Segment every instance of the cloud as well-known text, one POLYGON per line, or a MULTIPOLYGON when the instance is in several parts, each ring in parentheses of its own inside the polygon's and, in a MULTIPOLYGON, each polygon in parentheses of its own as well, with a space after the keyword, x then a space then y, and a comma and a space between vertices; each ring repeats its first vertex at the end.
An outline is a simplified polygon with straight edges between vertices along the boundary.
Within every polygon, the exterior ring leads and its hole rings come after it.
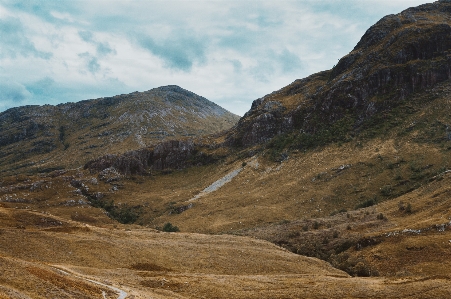
POLYGON ((205 43, 191 36, 181 34, 178 36, 170 37, 164 40, 156 41, 152 38, 144 35, 136 35, 136 38, 140 46, 162 59, 168 67, 179 70, 186 71, 190 71, 194 63, 201 63, 205 61, 205 43))
POLYGON ((0 110, 8 109, 9 108, 26 104, 31 97, 31 93, 25 88, 25 86, 18 82, 6 79, 0 81, 0 110))
POLYGON ((7 17, 0 20, 0 34, 1 38, 0 57, 15 58, 19 56, 33 56, 37 58, 48 59, 52 58, 52 53, 38 50, 28 37, 20 19, 11 17, 7 17))
POLYGON ((97 43, 96 52, 97 50, 97 55, 104 56, 111 54, 115 54, 117 53, 115 49, 112 48, 109 44, 110 43, 97 43))
POLYGON ((47 95, 47 91, 54 87, 55 83, 54 79, 53 79, 49 77, 46 77, 34 82, 27 85, 26 84, 26 89, 34 96, 42 97, 47 95))
POLYGON ((116 78, 110 78, 101 83, 93 82, 83 84, 84 89, 80 90, 78 82, 72 82, 56 81, 52 78, 48 77, 44 77, 25 85, 26 90, 31 94, 27 100, 27 104, 38 104, 42 105, 43 103, 54 104, 79 101, 81 100, 98 98, 102 97, 111 96, 122 93, 124 90, 129 89, 128 92, 134 91, 132 89, 116 78))
POLYGON ((94 39, 94 34, 90 31, 78 31, 78 34, 82 40, 88 43, 92 44, 96 46, 96 51, 97 55, 101 56, 105 56, 111 54, 117 54, 116 50, 112 48, 108 42, 99 42, 94 39))
MULTIPOLYGON (((84 64, 88 71, 93 74, 97 73, 100 71, 101 67, 99 63, 97 58, 91 55, 90 53, 86 52, 84 53, 78 54, 78 56, 84 60, 85 64, 84 64)), ((81 71, 83 72, 83 68, 81 71)))
POLYGON ((16 12, 23 12, 37 17, 50 23, 60 26, 70 23, 75 23, 78 19, 72 16, 84 13, 79 8, 80 1, 59 1, 37 0, 2 0, 2 4, 3 6, 16 12))
POLYGON ((286 49, 285 49, 280 53, 276 54, 276 60, 279 65, 280 66, 283 73, 291 73, 296 71, 300 71, 301 68, 302 70, 303 64, 299 56, 294 53, 293 53, 286 49))
POLYGON ((79 36, 81 37, 83 41, 88 42, 92 42, 93 40, 93 36, 92 32, 88 31, 78 31, 79 36))
POLYGON ((100 70, 100 64, 98 62, 97 58, 93 57, 92 56, 89 60, 87 65, 90 72, 94 74, 100 70))

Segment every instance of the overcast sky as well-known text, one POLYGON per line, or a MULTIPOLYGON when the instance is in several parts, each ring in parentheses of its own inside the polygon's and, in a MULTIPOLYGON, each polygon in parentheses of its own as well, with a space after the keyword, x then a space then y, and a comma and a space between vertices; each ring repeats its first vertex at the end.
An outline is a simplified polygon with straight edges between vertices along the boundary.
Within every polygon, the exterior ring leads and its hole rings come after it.
POLYGON ((350 52, 367 29, 385 15, 397 13, 407 8, 427 2, 427 0, 350 0, 260 1, 256 0, 202 1, 137 1, 127 0, 120 1, 0 0, 0 112, 12 107, 35 104, 57 104, 146 90, 165 85, 178 85, 210 100, 234 113, 242 115, 249 110, 253 100, 316 72, 332 68, 340 58, 350 52))

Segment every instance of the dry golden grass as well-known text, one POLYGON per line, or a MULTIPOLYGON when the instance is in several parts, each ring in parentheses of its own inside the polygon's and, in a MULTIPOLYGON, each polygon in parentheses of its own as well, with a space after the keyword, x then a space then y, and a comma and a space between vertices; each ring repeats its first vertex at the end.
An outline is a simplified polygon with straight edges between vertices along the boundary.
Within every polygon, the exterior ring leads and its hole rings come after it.
MULTIPOLYGON (((112 291, 88 282, 82 278, 87 278, 118 287, 129 293, 129 298, 329 298, 359 298, 363 297, 380 298, 443 298, 451 292, 448 276, 426 276, 422 279, 405 277, 401 279, 369 278, 352 278, 322 261, 293 254, 267 242, 245 237, 225 235, 220 236, 178 233, 162 233, 147 229, 118 229, 91 227, 87 230, 76 230, 79 224, 68 220, 67 224, 74 228, 70 233, 51 231, 44 229, 2 229, 0 236, 0 266, 2 270, 0 294, 7 298, 25 298, 18 295, 34 298, 101 298, 102 291, 107 292, 110 299, 115 297, 112 291), (75 275, 66 275, 55 268, 63 269, 75 275)), ((2 212, 16 213, 16 211, 2 209, 2 212)))
POLYGON ((6 298, 99 298, 103 298, 102 291, 109 295, 114 295, 110 290, 77 278, 66 275, 45 264, 35 261, 27 261, 9 257, 0 257, 0 268, 2 272, 1 281, 0 294, 6 298))

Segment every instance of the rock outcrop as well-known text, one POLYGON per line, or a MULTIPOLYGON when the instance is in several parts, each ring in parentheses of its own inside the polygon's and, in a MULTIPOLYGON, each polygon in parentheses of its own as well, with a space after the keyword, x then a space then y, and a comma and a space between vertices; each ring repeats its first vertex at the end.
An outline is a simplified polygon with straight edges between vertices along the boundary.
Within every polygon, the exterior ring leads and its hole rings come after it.
POLYGON ((217 161, 220 157, 216 155, 207 154, 199 150, 203 145, 197 144, 191 139, 185 140, 175 140, 163 142, 151 147, 127 152, 120 155, 106 155, 86 163, 85 168, 95 172, 100 172, 113 169, 118 171, 123 174, 128 175, 142 175, 149 174, 154 170, 158 171, 167 170, 183 169, 189 166, 208 164, 217 161))

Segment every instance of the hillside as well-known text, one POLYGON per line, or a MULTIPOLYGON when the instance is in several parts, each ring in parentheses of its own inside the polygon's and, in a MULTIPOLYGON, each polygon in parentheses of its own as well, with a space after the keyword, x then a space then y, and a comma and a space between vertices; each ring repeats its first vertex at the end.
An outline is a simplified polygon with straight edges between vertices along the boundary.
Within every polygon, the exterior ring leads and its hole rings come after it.
POLYGON ((229 235, 218 236, 178 233, 163 233, 149 229, 133 227, 112 227, 104 228, 81 224, 51 215, 30 211, 19 211, 0 208, 0 215, 3 221, 12 224, 20 219, 27 219, 27 228, 2 227, 0 237, 0 267, 2 271, 0 291, 0 298, 119 298, 119 290, 129 298, 291 298, 295 297, 328 298, 333 294, 334 298, 363 298, 374 292, 374 298, 399 298, 405 296, 412 298, 441 298, 450 292, 449 279, 442 276, 430 277, 425 279, 409 278, 390 280, 378 278, 353 278, 322 261, 293 254, 265 241, 229 235))
POLYGON ((27 106, 10 109, 0 114, 0 148, 1 156, 0 169, 9 173, 43 172, 66 167, 79 167, 91 159, 107 153, 113 154, 140 148, 163 140, 212 134, 229 128, 235 124, 238 117, 204 98, 177 86, 165 86, 146 91, 111 97, 57 105, 27 106))
MULTIPOLYGON (((156 175, 150 183, 144 178, 129 181, 124 177, 117 183, 121 191, 108 196, 114 201, 141 208, 137 223, 161 228, 164 223, 171 222, 188 232, 219 233, 237 233, 266 239, 297 253, 323 258, 354 275, 359 272, 355 267, 359 262, 363 263, 366 273, 373 268, 384 275, 399 275, 404 261, 394 262, 399 268, 388 273, 376 260, 362 260, 350 254, 360 239, 376 234, 380 236, 393 230, 398 224, 398 216, 405 220, 400 230, 419 226, 414 219, 397 207, 401 200, 405 206, 412 203, 405 198, 433 182, 446 189, 444 177, 450 167, 449 109, 450 77, 449 43, 451 3, 441 1, 405 10, 399 14, 385 17, 367 31, 355 48, 332 69, 295 82, 256 101, 235 127, 214 138, 193 141, 190 147, 161 145, 157 148, 151 147, 119 156, 103 157, 90 162, 85 167, 94 173, 113 168, 124 174, 133 175, 162 171, 166 175, 156 175), (346 250, 347 258, 338 263, 336 255, 346 250), (317 226, 326 230, 312 234, 310 230, 317 226), (391 203, 391 211, 383 208, 385 203, 391 203), (292 236, 285 234, 287 226, 292 236)), ((425 196, 421 206, 428 211, 428 224, 424 228, 445 223, 451 215, 431 216, 438 212, 425 196)), ((428 256, 449 256, 449 249, 437 247, 428 256)), ((424 265, 422 272, 430 275, 443 271, 432 267, 427 272, 424 265)), ((445 200, 440 206, 447 212, 451 203, 445 200)), ((446 226, 441 239, 449 236, 446 226)), ((431 265, 432 260, 425 259, 421 263, 431 265)), ((401 260, 405 255, 401 249, 398 256, 401 260)), ((421 273, 414 271, 408 273, 416 275, 421 273)))

